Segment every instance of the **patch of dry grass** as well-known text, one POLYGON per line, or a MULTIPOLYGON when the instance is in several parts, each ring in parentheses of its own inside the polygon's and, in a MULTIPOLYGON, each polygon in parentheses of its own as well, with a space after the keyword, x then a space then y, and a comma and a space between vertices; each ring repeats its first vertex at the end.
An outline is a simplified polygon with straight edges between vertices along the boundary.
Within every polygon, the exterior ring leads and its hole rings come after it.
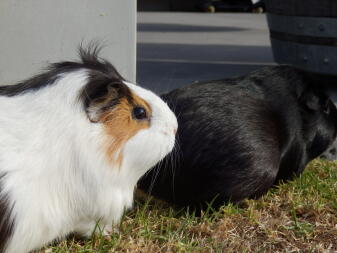
POLYGON ((137 204, 133 210, 125 214, 120 226, 120 233, 112 234, 109 238, 98 235, 89 240, 82 240, 69 239, 39 252, 230 252, 337 252, 337 162, 317 160, 311 163, 301 177, 273 189, 269 193, 259 200, 248 200, 238 205, 226 205, 216 212, 203 213, 201 217, 197 217, 183 210, 175 210, 161 203, 149 203, 137 204))

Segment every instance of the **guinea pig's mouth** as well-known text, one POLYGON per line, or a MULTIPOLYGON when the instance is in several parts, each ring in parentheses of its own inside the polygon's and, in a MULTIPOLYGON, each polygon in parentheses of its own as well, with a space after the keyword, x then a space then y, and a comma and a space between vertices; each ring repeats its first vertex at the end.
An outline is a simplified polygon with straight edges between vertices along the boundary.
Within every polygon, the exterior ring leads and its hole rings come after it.
MULTIPOLYGON (((166 136, 169 136, 170 134, 169 130, 165 130, 167 131, 162 131, 160 132, 166 136)), ((175 136, 177 132, 177 128, 173 128, 172 131, 173 135, 175 136)))

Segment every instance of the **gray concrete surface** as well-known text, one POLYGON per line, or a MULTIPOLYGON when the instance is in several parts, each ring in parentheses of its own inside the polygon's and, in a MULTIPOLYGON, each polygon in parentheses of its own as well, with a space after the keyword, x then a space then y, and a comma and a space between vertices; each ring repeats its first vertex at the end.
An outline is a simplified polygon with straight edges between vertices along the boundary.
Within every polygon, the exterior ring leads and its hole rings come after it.
POLYGON ((0 84, 12 83, 30 76, 40 71, 47 63, 62 60, 70 60, 78 58, 76 50, 81 41, 85 43, 92 40, 101 40, 106 47, 102 50, 102 55, 114 63, 121 73, 129 80, 135 80, 136 66, 136 0, 129 1, 123 0, 102 0, 98 1, 86 0, 0 0, 0 84))
POLYGON ((261 67, 275 64, 272 55, 267 24, 265 15, 257 14, 234 14, 218 13, 214 14, 200 13, 175 13, 153 12, 138 12, 137 53, 137 82, 159 93, 166 92, 175 88, 194 82, 238 76, 261 67))

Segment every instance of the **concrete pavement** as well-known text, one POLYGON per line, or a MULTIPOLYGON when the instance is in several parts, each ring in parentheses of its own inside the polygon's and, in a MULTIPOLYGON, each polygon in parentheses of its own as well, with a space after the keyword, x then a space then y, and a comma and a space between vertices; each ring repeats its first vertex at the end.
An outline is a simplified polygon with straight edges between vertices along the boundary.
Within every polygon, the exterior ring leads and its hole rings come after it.
POLYGON ((236 76, 244 74, 261 67, 275 64, 271 52, 268 29, 265 16, 260 14, 238 14, 218 13, 214 14, 200 13, 176 13, 154 12, 138 12, 137 53, 137 82, 159 93, 166 92, 189 83, 236 76))

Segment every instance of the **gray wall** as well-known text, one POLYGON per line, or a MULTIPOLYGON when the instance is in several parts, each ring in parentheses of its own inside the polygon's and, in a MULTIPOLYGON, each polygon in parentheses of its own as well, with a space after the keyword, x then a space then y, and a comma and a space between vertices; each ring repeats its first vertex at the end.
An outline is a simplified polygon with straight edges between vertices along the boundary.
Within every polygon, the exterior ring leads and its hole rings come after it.
POLYGON ((87 43, 93 40, 100 40, 106 47, 102 50, 102 55, 113 63, 126 79, 135 82, 136 72, 136 0, 11 0, 0 0, 0 85, 9 84, 26 78, 40 71, 47 63, 62 60, 70 60, 77 59, 77 46, 82 42, 87 43))

